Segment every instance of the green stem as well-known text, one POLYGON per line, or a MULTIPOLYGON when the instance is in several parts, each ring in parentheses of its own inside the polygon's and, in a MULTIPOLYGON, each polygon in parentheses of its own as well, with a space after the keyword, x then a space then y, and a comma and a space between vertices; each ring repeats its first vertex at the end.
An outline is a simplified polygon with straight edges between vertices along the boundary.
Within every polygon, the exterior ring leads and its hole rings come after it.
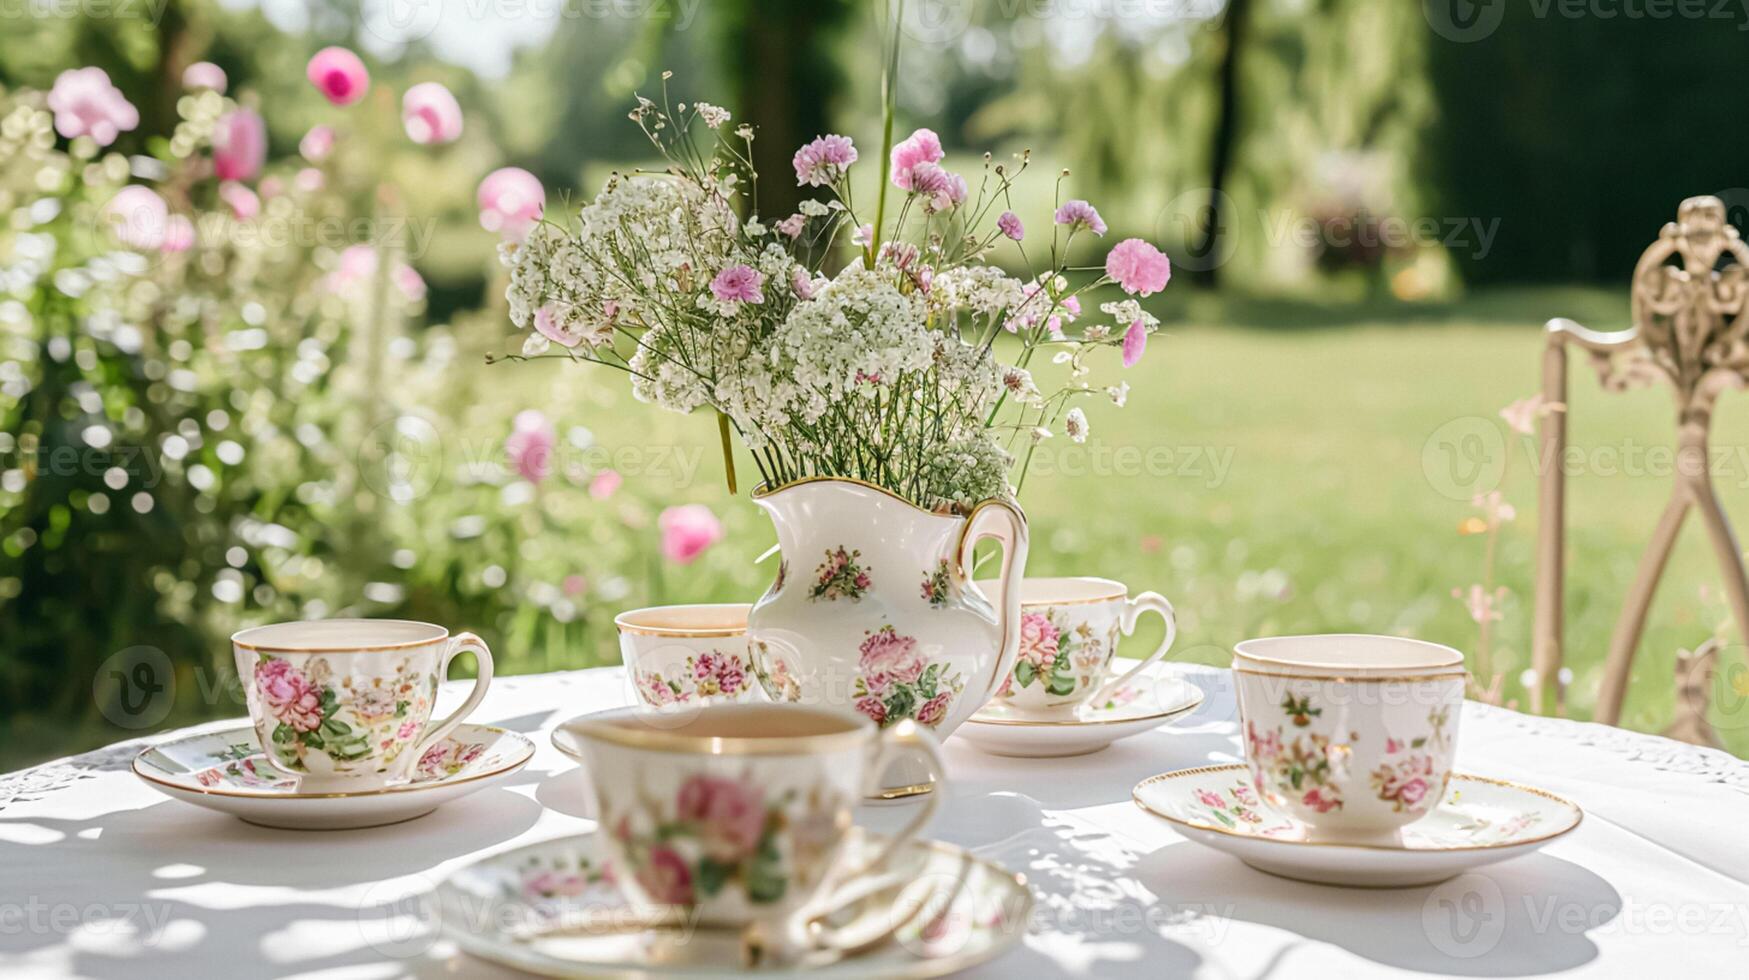
POLYGON ((718 425, 721 445, 725 466, 725 470, 728 492, 733 497, 737 492, 737 481, 731 441, 729 420, 727 416, 718 411, 718 425))
POLYGON ((895 80, 903 19, 904 0, 897 0, 890 27, 891 50, 882 69, 883 131, 881 154, 877 162, 878 198, 867 254, 868 266, 872 268, 879 253, 885 208, 888 192, 888 181, 878 176, 880 168, 884 168, 891 155, 896 107, 896 91, 895 80))

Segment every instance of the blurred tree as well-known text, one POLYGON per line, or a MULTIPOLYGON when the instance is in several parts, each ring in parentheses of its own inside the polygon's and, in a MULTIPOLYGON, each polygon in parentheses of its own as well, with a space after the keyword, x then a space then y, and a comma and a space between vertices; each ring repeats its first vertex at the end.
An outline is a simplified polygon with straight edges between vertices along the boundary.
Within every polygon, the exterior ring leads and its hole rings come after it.
MULTIPOLYGON (((1218 93, 1218 113, 1211 139, 1207 205, 1196 215, 1202 226, 1193 255, 1199 257, 1217 256, 1221 248, 1220 238, 1230 217, 1223 214, 1226 199, 1225 188, 1233 164, 1240 133, 1241 118, 1240 95, 1241 83, 1240 62, 1246 44, 1251 14, 1251 0, 1228 0, 1219 35, 1221 39, 1220 65, 1216 85, 1218 93)), ((1197 279, 1209 287, 1217 284, 1221 262, 1200 262, 1196 264, 1197 279)))
POLYGON ((1743 223, 1749 198, 1743 160, 1749 157, 1749 132, 1736 122, 1749 112, 1749 91, 1738 74, 1745 43, 1742 23, 1711 18, 1615 18, 1538 15, 1531 5, 1500 4, 1498 26, 1483 36, 1427 34, 1439 122, 1427 135, 1425 159, 1441 215, 1499 220, 1498 237, 1486 254, 1459 254, 1464 277, 1472 283, 1563 280, 1624 281, 1640 252, 1686 196, 1720 193, 1733 208, 1732 220, 1743 223))

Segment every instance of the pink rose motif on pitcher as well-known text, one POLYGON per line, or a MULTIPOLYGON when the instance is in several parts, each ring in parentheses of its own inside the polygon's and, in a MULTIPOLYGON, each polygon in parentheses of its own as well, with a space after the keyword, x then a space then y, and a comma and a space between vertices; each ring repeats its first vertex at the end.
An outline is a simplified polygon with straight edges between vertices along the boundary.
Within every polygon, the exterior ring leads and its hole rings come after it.
POLYGON ((914 638, 899 635, 889 626, 873 634, 862 644, 859 665, 862 676, 870 692, 878 696, 884 694, 896 684, 907 684, 916 681, 924 669, 924 662, 917 650, 914 638))
POLYGON ((304 674, 286 660, 266 660, 257 665, 254 677, 256 689, 272 715, 298 732, 314 731, 322 723, 321 694, 304 674))
POLYGON ((910 717, 926 727, 935 728, 944 721, 953 702, 965 685, 961 675, 946 676, 944 664, 927 662, 914 637, 900 634, 889 624, 870 634, 859 647, 858 673, 853 690, 856 709, 884 727, 910 717))

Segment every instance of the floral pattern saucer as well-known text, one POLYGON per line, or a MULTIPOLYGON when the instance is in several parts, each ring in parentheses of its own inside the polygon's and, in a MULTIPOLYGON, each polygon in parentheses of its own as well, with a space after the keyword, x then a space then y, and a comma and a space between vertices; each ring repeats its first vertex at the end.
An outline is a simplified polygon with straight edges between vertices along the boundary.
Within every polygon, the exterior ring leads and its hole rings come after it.
MULTIPOLYGON (((1014 757, 1049 758, 1081 755, 1104 749, 1114 741, 1153 730, 1196 709, 1204 698, 1203 692, 1165 664, 1154 664, 1103 702, 1082 704, 1060 718, 1028 716, 995 702, 978 711, 955 734, 989 754, 1014 757)), ((1134 661, 1119 659, 1112 661, 1111 671, 1118 675, 1134 666, 1134 661)))
POLYGON ((1578 805, 1542 790, 1480 776, 1453 774, 1442 799, 1429 815, 1402 828, 1400 845, 1350 844, 1314 839, 1305 825, 1264 805, 1245 764, 1193 768, 1153 776, 1134 787, 1133 799, 1142 809, 1170 821, 1184 837, 1234 856, 1258 870, 1304 881, 1367 887, 1402 887, 1435 883, 1480 866, 1525 854, 1575 829, 1583 818, 1578 805))
MULTIPOLYGON (((715 978, 742 973, 741 932, 678 922, 654 925, 620 895, 593 833, 534 844, 488 857, 455 872, 435 891, 442 932, 466 953, 543 976, 715 978)), ((895 916, 905 922, 895 935, 849 957, 762 964, 758 976, 800 976, 836 980, 879 980, 936 977, 964 970, 1002 954, 1024 938, 1034 899, 1024 879, 949 843, 916 840, 905 845, 898 859, 906 873, 898 890, 876 891, 832 917, 831 926, 884 936, 895 916), (950 886, 968 864, 963 888, 950 886)), ((851 843, 846 865, 855 866, 874 855, 886 838, 860 833, 851 843)))
POLYGON ((235 816, 260 825, 290 829, 349 829, 395 823, 426 814, 445 802, 495 784, 524 766, 534 754, 534 743, 518 733, 483 725, 463 724, 422 756, 410 782, 373 789, 339 793, 300 793, 297 779, 277 773, 266 761, 253 726, 246 724, 175 738, 146 749, 135 758, 132 768, 137 776, 168 796, 235 816))

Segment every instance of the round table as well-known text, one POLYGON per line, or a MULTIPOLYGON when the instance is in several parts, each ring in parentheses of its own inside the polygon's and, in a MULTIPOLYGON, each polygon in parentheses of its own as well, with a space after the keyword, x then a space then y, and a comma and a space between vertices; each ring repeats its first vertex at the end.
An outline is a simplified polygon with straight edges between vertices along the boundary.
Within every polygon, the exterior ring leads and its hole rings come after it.
MULTIPOLYGON (((1131 786, 1155 772, 1241 759, 1228 672, 1185 667, 1208 697, 1194 715, 1089 756, 1053 760, 998 759, 950 739, 948 796, 930 831, 1026 875, 1039 899, 1022 946, 968 975, 988 977, 1269 977, 1536 976, 1645 978, 1680 970, 1684 976, 1743 977, 1749 950, 1749 764, 1724 753, 1607 727, 1541 718, 1467 702, 1461 730, 1458 769, 1527 783, 1569 797, 1587 810, 1582 826, 1541 851, 1438 886, 1374 891, 1320 886, 1269 876, 1184 839, 1130 802, 1131 786)), ((622 670, 601 669, 498 679, 474 720, 528 733, 539 752, 516 778, 398 826, 339 832, 274 831, 168 799, 133 777, 129 761, 151 739, 137 740, 0 777, 0 977, 258 978, 520 977, 457 951, 436 936, 424 896, 453 869, 477 856, 588 829, 581 772, 548 741, 548 730, 576 714, 626 702, 622 670)), ((858 820, 877 829, 895 829, 908 807, 865 807, 858 820)), ((445 704, 461 697, 462 685, 448 686, 445 704)))

